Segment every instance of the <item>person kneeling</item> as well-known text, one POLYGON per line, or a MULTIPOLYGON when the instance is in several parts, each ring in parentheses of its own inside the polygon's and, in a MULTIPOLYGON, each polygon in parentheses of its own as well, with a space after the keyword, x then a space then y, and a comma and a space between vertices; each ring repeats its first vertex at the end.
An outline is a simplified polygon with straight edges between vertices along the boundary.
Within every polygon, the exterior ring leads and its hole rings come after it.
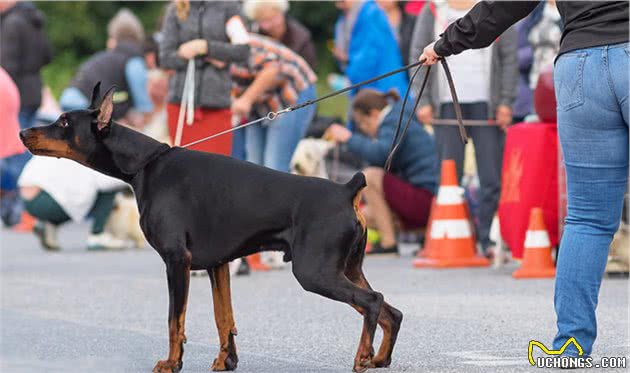
POLYGON ((411 104, 405 108, 403 119, 412 118, 412 122, 393 159, 389 171, 383 170, 394 138, 402 104, 396 91, 384 93, 371 89, 362 89, 355 97, 352 104, 352 117, 359 131, 353 133, 345 127, 337 124, 332 125, 324 136, 340 143, 346 143, 349 150, 360 156, 370 166, 364 170, 368 185, 363 192, 363 197, 367 205, 364 211, 369 227, 378 230, 381 237, 380 244, 373 245, 371 253, 398 253, 396 233, 395 216, 399 221, 402 229, 414 229, 426 227, 433 197, 438 188, 439 172, 437 154, 433 137, 416 121, 411 104))

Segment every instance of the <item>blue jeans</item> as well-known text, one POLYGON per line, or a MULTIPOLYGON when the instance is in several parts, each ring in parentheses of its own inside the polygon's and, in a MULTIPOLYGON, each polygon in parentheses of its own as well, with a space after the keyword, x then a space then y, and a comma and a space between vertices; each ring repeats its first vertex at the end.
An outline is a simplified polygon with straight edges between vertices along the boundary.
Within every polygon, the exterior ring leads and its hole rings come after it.
MULTIPOLYGON (((280 171, 288 172, 291 158, 298 143, 301 139, 314 116, 316 109, 316 105, 311 105, 292 112, 287 113, 280 116, 275 120, 271 122, 267 121, 247 127, 245 131, 246 152, 247 160, 254 163, 280 171)), ((315 98, 315 86, 311 85, 300 93, 297 100, 297 104, 299 104, 315 98)))
MULTIPOLYGON (((565 161, 567 181, 568 211, 558 257, 554 300, 557 317, 558 331, 553 343, 554 348, 558 349, 571 337, 575 337, 586 355, 590 355, 597 331, 595 310, 598 302, 598 294, 607 261, 609 246, 620 222, 624 195, 628 179, 628 87, 629 52, 627 43, 571 51, 560 56, 555 65, 554 80, 557 102, 558 126, 560 141, 565 161)), ((577 356, 577 349, 571 344, 566 351, 566 355, 577 356)))

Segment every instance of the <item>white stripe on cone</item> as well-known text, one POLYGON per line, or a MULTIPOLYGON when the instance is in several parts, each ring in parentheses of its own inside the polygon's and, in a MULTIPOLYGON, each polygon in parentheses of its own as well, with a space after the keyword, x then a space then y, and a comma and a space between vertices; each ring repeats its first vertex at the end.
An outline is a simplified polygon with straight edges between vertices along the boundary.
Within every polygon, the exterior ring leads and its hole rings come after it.
POLYGON ((436 200, 437 205, 455 205, 463 203, 463 199, 464 189, 458 186, 441 186, 438 191, 437 202, 436 200))
POLYGON ((431 239, 449 239, 470 238, 471 236, 470 224, 469 224, 468 220, 462 219, 447 219, 443 220, 433 220, 431 228, 431 239))
POLYGON ((547 231, 543 230, 538 230, 534 231, 528 230, 526 233, 526 237, 524 245, 525 248, 550 248, 550 242, 549 237, 547 231))

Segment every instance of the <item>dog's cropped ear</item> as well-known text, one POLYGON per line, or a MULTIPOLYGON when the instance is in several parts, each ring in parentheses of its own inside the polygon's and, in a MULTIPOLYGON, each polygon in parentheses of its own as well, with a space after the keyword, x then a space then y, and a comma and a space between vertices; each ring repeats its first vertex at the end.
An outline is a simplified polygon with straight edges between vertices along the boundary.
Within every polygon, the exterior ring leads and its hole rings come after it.
POLYGON ((98 113, 97 118, 97 129, 100 131, 106 128, 110 125, 112 117, 113 111, 113 97, 115 90, 115 86, 112 86, 107 92, 104 96, 98 109, 97 110, 98 113))
POLYGON ((101 81, 97 82, 93 89, 90 106, 89 105, 89 109, 97 109, 97 100, 99 99, 100 93, 100 89, 101 81))

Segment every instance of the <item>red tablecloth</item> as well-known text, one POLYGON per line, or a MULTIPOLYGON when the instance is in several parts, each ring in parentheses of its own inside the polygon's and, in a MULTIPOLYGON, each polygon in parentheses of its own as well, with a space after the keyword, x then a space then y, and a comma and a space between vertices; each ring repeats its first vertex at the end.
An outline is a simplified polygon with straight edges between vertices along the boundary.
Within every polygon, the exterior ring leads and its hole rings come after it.
POLYGON ((543 210, 545 223, 553 247, 558 244, 558 145, 556 124, 544 123, 520 123, 511 127, 507 131, 502 170, 502 188, 498 211, 502 237, 511 250, 514 258, 523 258, 523 247, 531 208, 540 206, 543 210))

